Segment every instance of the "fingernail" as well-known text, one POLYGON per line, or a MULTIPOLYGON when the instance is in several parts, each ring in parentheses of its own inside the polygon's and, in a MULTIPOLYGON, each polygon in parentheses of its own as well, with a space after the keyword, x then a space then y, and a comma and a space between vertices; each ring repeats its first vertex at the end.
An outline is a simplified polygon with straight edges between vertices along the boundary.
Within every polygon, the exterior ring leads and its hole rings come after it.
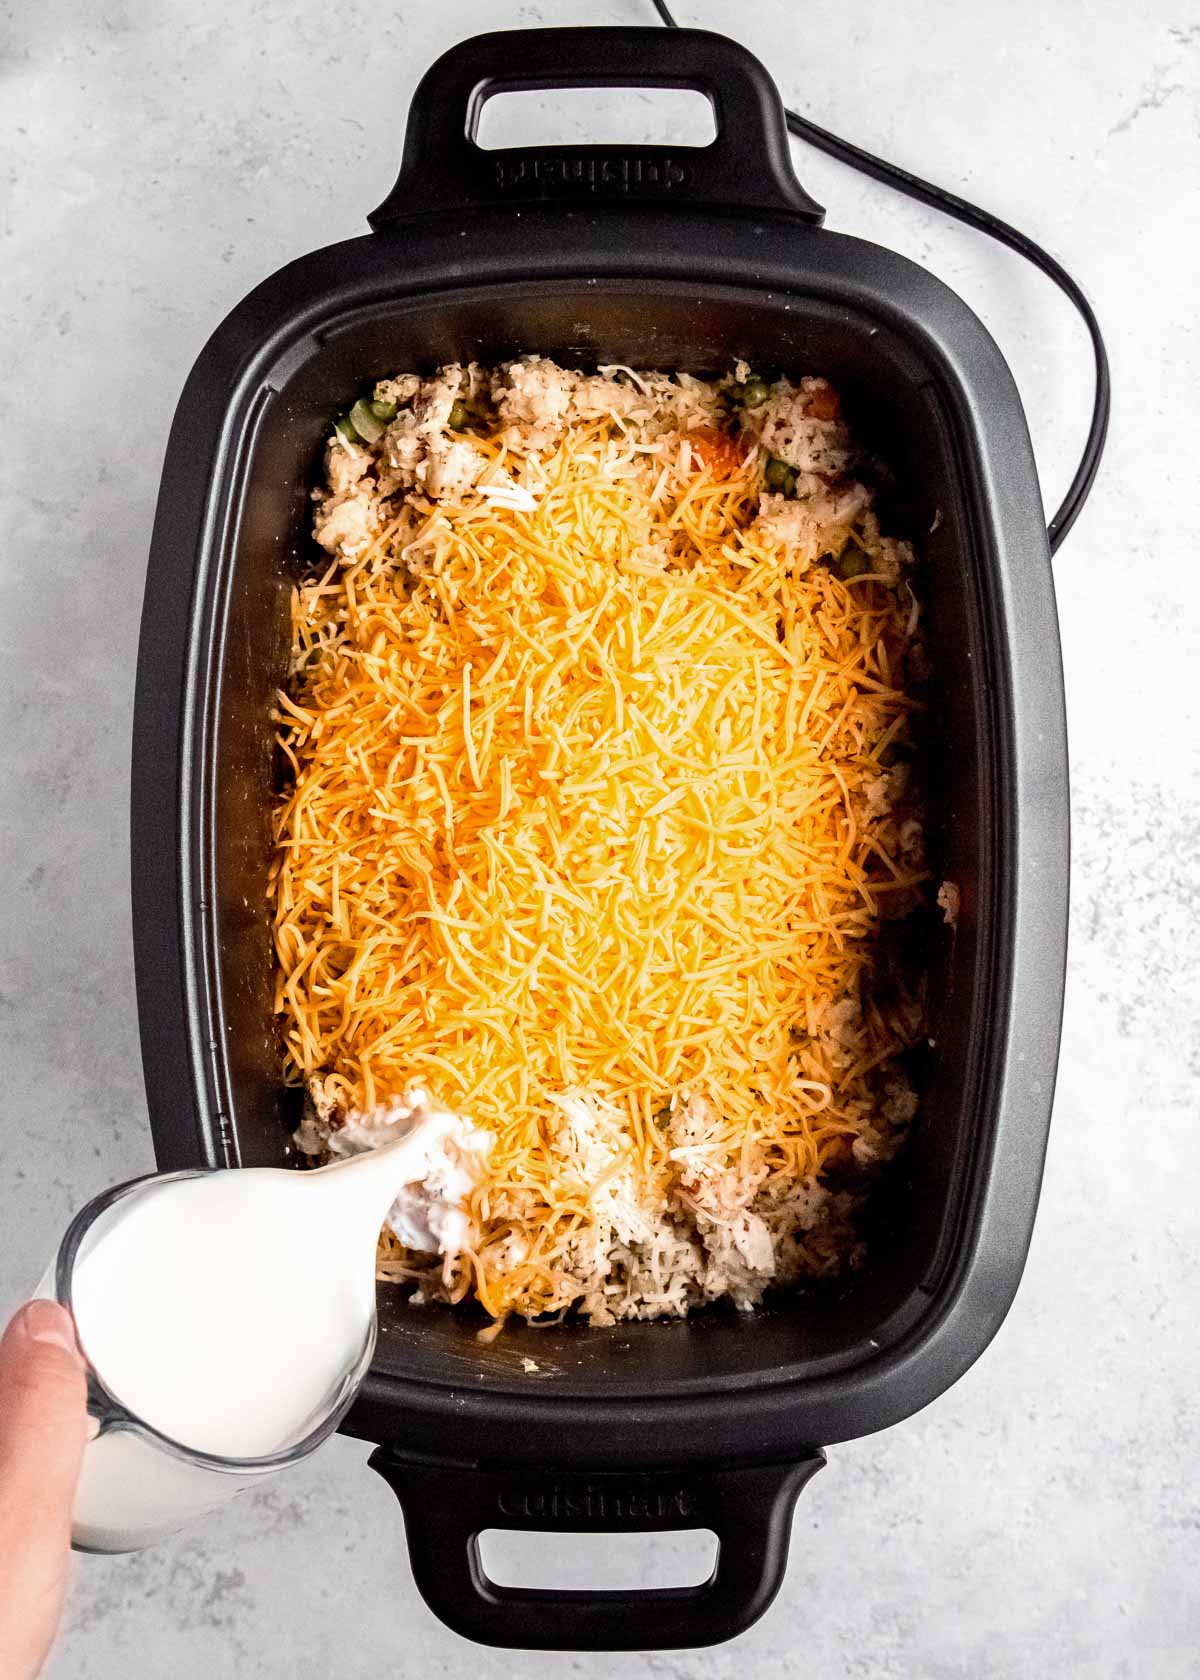
POLYGON ((66 1309, 56 1302, 45 1299, 36 1299, 26 1304, 18 1313, 18 1324, 23 1333, 35 1342, 55 1346, 70 1354, 78 1361, 81 1357, 75 1334, 73 1321, 66 1309))

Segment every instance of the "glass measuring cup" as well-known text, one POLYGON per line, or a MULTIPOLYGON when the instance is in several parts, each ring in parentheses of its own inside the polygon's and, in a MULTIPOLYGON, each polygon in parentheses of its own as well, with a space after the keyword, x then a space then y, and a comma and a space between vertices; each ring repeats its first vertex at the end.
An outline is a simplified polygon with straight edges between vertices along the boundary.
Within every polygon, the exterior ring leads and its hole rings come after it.
MULTIPOLYGON (((87 1365, 87 1408, 92 1424, 72 1517, 72 1545, 75 1550, 105 1553, 133 1551, 149 1545, 312 1453, 332 1434, 351 1403, 369 1367, 376 1339, 376 1320, 372 1314, 360 1353, 349 1369, 343 1371, 294 1436, 266 1455, 242 1458, 222 1456, 178 1442, 136 1414, 109 1386, 89 1354, 87 1326, 76 1321, 76 1334, 87 1365)), ((55 1260, 36 1293, 57 1300, 74 1315, 74 1281, 92 1246, 132 1211, 139 1195, 172 1181, 207 1176, 196 1170, 163 1175, 149 1175, 105 1192, 86 1205, 74 1218, 63 1237, 55 1260)))

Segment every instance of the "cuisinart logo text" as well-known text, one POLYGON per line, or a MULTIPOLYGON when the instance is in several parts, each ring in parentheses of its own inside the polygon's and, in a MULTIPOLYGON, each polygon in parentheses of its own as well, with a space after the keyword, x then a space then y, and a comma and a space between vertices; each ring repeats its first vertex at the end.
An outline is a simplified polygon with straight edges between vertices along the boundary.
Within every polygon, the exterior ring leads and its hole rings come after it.
POLYGON ((512 160, 497 159, 495 165, 495 183, 501 191, 535 190, 547 193, 580 188, 591 192, 625 194, 670 192, 687 184, 690 178, 689 167, 673 158, 633 155, 601 156, 582 154, 544 154, 535 158, 512 160))
POLYGON ((697 1514, 695 1501, 685 1488, 655 1489, 638 1488, 636 1484, 599 1485, 589 1482, 566 1484, 556 1482, 535 1487, 507 1487, 497 1493, 497 1507, 501 1514, 529 1521, 540 1519, 555 1522, 570 1519, 592 1522, 658 1522, 692 1518, 697 1514))

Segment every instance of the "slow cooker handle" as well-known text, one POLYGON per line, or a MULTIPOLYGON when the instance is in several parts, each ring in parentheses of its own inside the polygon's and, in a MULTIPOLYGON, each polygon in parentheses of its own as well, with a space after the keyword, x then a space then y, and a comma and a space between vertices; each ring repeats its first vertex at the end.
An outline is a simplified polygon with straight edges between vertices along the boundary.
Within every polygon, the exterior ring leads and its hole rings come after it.
POLYGON ((826 1460, 819 1448, 798 1462, 716 1469, 619 1473, 545 1469, 524 1473, 419 1458, 380 1446, 369 1463, 389 1483, 401 1503, 414 1579, 429 1608, 454 1631, 477 1642, 512 1648, 583 1651, 664 1649, 717 1643, 749 1627, 772 1602, 785 1572, 792 1513, 798 1493, 826 1460), (632 1533, 708 1528, 717 1535, 719 1550, 713 1574, 701 1586, 596 1592, 502 1587, 486 1577, 479 1552, 479 1534, 493 1528, 523 1531, 632 1533))
POLYGON ((401 169, 393 190, 368 220, 376 231, 414 214, 534 201, 678 204, 782 212, 819 225, 825 212, 804 190, 793 172, 781 96, 764 66, 741 45, 718 34, 695 30, 578 27, 499 31, 471 38, 450 49, 427 70, 411 101, 401 169), (705 147, 577 145, 484 150, 474 140, 483 103, 498 92, 573 87, 688 87, 707 95, 714 109, 717 137, 705 147))

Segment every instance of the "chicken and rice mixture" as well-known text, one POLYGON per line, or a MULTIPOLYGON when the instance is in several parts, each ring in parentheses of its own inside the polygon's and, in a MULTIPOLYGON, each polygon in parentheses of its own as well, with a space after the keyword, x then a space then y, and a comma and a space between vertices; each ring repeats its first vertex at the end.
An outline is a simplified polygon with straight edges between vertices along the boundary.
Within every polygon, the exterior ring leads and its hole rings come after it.
POLYGON ((741 364, 719 379, 609 367, 585 374, 533 355, 493 369, 456 365, 382 380, 333 426, 313 526, 324 559, 295 590, 291 676, 276 713, 287 782, 276 803, 273 875, 279 991, 289 1077, 306 1088, 298 1146, 313 1161, 373 1146, 432 1103, 461 1117, 439 1185, 442 1218, 394 1217, 380 1243, 379 1276, 416 1282, 415 1299, 478 1300, 492 1316, 576 1313, 594 1323, 668 1315, 723 1298, 748 1310, 772 1287, 833 1275, 861 1260, 863 1208, 918 1109, 906 1055, 923 1034, 923 973, 905 920, 928 899, 923 802, 914 732, 925 661, 911 547, 881 531, 864 461, 826 380, 766 378, 741 364))

